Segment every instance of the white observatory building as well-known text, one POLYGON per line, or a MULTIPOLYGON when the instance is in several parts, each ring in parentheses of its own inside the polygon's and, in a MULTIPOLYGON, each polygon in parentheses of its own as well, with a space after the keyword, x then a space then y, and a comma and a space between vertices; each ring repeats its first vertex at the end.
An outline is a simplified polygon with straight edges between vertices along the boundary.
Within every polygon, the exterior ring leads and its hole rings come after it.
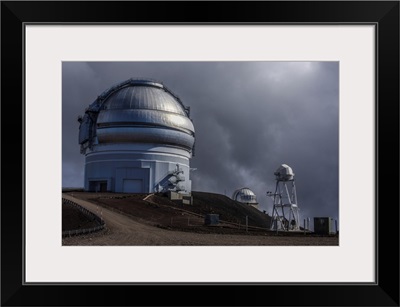
POLYGON ((184 106, 180 99, 161 83, 150 80, 136 79, 130 79, 114 86, 103 92, 85 111, 84 115, 78 118, 80 124, 79 131, 79 141, 81 153, 85 155, 85 164, 84 187, 86 191, 105 191, 123 193, 146 193, 173 191, 189 195, 191 191, 190 169, 189 161, 193 154, 195 139, 195 131, 190 115, 190 108, 184 106))
POLYGON ((276 181, 275 193, 267 192, 267 195, 273 199, 273 207, 271 223, 271 230, 298 231, 300 230, 299 208, 297 202, 297 196, 294 176, 295 175, 291 167, 283 163, 274 173, 276 181))
POLYGON ((253 207, 257 209, 258 208, 258 204, 256 196, 253 191, 246 187, 245 187, 235 190, 232 196, 232 199, 239 202, 247 205, 251 205, 253 207))

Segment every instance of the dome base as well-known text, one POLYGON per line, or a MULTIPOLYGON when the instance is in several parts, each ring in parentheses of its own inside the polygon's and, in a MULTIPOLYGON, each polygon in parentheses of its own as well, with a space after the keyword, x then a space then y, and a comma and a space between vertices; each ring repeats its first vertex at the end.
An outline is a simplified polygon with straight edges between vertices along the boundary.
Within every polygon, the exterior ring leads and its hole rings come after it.
POLYGON ((138 193, 148 193, 172 191, 187 193, 191 193, 191 180, 189 180, 189 158, 182 155, 180 149, 162 147, 155 151, 142 151, 141 148, 127 150, 114 150, 105 146, 101 146, 102 150, 93 151, 86 155, 85 172, 85 190, 92 192, 138 193))

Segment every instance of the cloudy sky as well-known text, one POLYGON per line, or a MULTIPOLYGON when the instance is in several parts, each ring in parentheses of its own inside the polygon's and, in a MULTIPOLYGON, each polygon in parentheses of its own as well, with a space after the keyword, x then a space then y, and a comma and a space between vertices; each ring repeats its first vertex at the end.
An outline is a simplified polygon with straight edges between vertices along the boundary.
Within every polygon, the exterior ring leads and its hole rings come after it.
POLYGON ((84 156, 79 153, 78 134, 79 124, 76 118, 105 90, 115 84, 130 78, 149 78, 158 80, 179 96, 184 104, 191 107, 191 115, 196 133, 196 150, 190 166, 198 169, 191 174, 192 190, 225 194, 230 197, 236 188, 247 187, 254 191, 260 204, 260 209, 272 213, 272 199, 266 196, 266 191, 274 191, 276 182, 273 173, 283 163, 290 165, 294 172, 301 221, 305 217, 328 216, 338 219, 339 115, 339 62, 64 62, 62 68, 62 181, 63 187, 83 187, 84 156))

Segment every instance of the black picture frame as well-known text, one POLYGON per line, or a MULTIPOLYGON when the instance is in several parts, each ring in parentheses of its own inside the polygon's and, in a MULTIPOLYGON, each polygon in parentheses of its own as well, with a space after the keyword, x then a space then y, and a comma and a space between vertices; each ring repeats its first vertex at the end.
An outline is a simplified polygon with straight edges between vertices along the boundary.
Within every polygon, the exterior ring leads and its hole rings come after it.
POLYGON ((399 1, 393 1, 225 1, 191 1, 185 2, 149 1, 1 1, 1 146, 1 306, 209 306, 213 305, 254 306, 399 306, 399 131, 399 1), (28 285, 24 283, 24 255, 23 226, 25 221, 23 215, 25 178, 24 173, 24 23, 108 23, 223 24, 269 23, 289 24, 371 24, 376 26, 376 180, 376 284, 354 284, 350 283, 330 284, 239 284, 197 283, 177 284, 72 284, 64 285, 52 284, 28 285), (390 205, 390 220, 383 209, 390 205))

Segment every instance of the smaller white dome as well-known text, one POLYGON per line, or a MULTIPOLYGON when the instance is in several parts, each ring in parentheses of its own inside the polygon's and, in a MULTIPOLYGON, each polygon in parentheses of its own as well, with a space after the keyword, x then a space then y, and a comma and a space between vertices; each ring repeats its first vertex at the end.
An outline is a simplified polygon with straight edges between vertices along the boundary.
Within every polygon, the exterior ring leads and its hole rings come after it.
POLYGON ((281 181, 290 181, 294 180, 294 174, 292 168, 285 164, 282 164, 274 173, 275 177, 276 175, 276 180, 281 181))
POLYGON ((249 204, 257 204, 257 201, 256 196, 253 191, 252 191, 248 188, 244 187, 244 188, 237 189, 233 194, 232 199, 239 202, 249 204))

